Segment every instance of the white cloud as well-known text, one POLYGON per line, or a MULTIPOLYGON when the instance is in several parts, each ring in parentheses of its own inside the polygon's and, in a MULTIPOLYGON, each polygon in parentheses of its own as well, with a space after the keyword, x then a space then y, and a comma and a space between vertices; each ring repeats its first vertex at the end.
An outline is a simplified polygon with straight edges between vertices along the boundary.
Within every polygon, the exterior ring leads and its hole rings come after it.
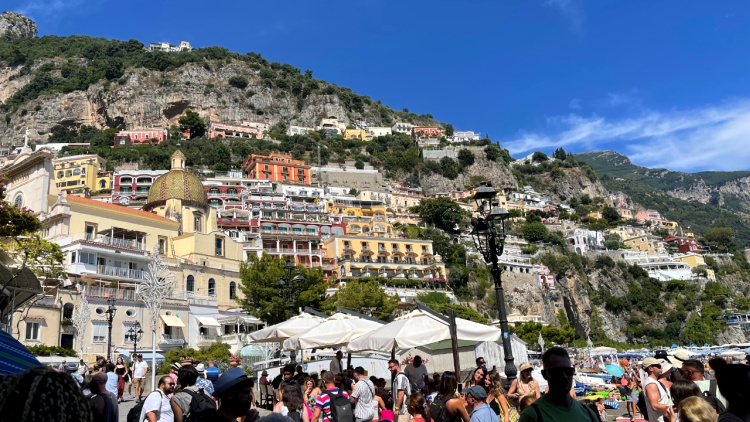
POLYGON ((544 3, 545 6, 556 8, 561 12, 563 18, 569 26, 570 30, 577 33, 581 33, 585 18, 582 7, 579 0, 546 0, 544 3))
POLYGON ((57 14, 67 9, 77 8, 84 3, 84 0, 31 0, 17 9, 17 12, 27 16, 32 17, 36 15, 41 16, 48 16, 57 14))
POLYGON ((662 112, 652 111, 643 112, 637 117, 610 119, 594 114, 588 117, 575 114, 547 118, 547 130, 541 133, 531 132, 522 132, 514 139, 507 140, 502 144, 514 154, 522 154, 537 150, 564 147, 580 151, 602 149, 614 149, 629 156, 634 163, 649 167, 664 167, 674 170, 694 171, 703 170, 750 170, 750 99, 742 99, 715 106, 708 106, 690 110, 662 112))
POLYGON ((582 108, 581 99, 577 98, 573 98, 569 103, 568 106, 573 109, 580 109, 582 108))

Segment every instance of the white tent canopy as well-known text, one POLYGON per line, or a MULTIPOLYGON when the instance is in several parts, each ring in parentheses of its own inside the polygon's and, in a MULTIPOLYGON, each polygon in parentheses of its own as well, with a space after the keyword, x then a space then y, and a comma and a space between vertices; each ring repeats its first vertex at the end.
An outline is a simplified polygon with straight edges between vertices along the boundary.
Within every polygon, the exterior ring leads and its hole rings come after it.
MULTIPOLYGON (((347 347, 348 352, 404 350, 451 339, 449 325, 441 319, 420 310, 416 310, 350 342, 347 347)), ((502 336, 500 329, 456 317, 457 338, 461 340, 482 341, 499 341, 502 336)))
POLYGON ((275 343, 282 342, 287 339, 301 333, 306 332, 325 321, 325 319, 304 312, 299 315, 293 317, 283 322, 271 326, 255 332, 249 335, 250 343, 275 343))
POLYGON ((384 326, 381 323, 342 313, 336 313, 320 324, 288 339, 283 342, 283 350, 303 350, 315 348, 332 347, 344 345, 357 338, 378 328, 384 326))
POLYGON ((600 356, 612 355, 616 355, 618 353, 617 349, 610 347, 601 346, 590 350, 588 352, 591 357, 600 356))

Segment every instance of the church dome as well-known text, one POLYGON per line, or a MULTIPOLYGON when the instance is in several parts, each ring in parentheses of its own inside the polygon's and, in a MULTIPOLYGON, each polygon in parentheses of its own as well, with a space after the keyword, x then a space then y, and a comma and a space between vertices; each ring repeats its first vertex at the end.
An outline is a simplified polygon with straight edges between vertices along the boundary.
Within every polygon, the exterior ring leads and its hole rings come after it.
POLYGON ((203 186, 199 178, 185 170, 185 156, 178 150, 172 155, 171 160, 172 163, 170 171, 158 177, 153 183, 149 190, 146 209, 151 208, 154 203, 164 201, 170 199, 178 199, 198 203, 201 205, 208 205, 207 196, 203 186))

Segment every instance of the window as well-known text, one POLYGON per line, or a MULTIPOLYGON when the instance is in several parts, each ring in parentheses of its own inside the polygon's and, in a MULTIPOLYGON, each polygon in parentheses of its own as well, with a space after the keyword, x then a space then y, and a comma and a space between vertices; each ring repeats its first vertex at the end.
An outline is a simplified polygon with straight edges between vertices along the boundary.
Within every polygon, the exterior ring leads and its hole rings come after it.
POLYGON ((120 139, 119 143, 121 144, 119 145, 123 145, 125 144, 125 140, 124 139, 120 139))
POLYGON ((167 252, 167 240, 165 237, 159 236, 158 241, 159 253, 164 254, 168 253, 167 252))
POLYGON ((236 284, 233 280, 230 284, 229 295, 230 299, 235 299, 236 297, 236 284))
POLYGON ((97 225, 93 223, 85 223, 85 234, 86 240, 92 240, 94 237, 97 230, 97 225))
POLYGON ((201 220, 201 216, 200 214, 196 214, 195 216, 194 214, 194 230, 195 232, 199 232, 202 230, 201 225, 202 227, 201 220))
POLYGON ((25 341, 40 341, 40 331, 41 321, 30 321, 26 320, 26 326, 25 341))
POLYGON ((68 320, 73 318, 73 313, 74 307, 72 303, 65 303, 63 307, 63 319, 68 319, 68 320))
POLYGON ((85 264, 91 265, 95 265, 96 263, 96 255, 93 253, 89 253, 81 252, 80 255, 79 262, 85 264))
POLYGON ((93 325, 92 342, 97 343, 102 343, 106 341, 107 335, 107 327, 108 327, 107 323, 99 322, 94 322, 93 325))
POLYGON ((64 176, 64 172, 62 171, 58 171, 57 176, 57 178, 63 178, 64 176))
POLYGON ((186 291, 190 292, 194 292, 195 290, 195 285, 194 276, 192 275, 188 275, 186 281, 186 291))
POLYGON ((208 292, 209 296, 216 296, 215 285, 215 280, 212 278, 211 277, 208 281, 208 292))
POLYGON ((70 177, 72 176, 72 172, 71 170, 67 170, 65 174, 66 177, 70 177))
POLYGON ((84 175, 86 174, 86 167, 85 167, 81 169, 81 174, 84 175))
POLYGON ((123 342, 126 343, 133 343, 133 339, 129 333, 129 329, 130 331, 132 329, 134 333, 138 331, 137 330, 134 323, 123 323, 123 342))
POLYGON ((209 190, 209 194, 212 195, 218 195, 220 194, 220 190, 217 188, 212 188, 209 190))
POLYGON ((105 180, 101 180, 99 183, 99 188, 101 189, 105 189, 107 186, 107 181, 105 180))
POLYGON ((77 176, 81 174, 81 170, 80 169, 76 169, 73 171, 73 175, 77 176))
POLYGON ((14 205, 19 208, 22 208, 23 206, 23 194, 21 193, 19 193, 15 196, 14 201, 14 205))
POLYGON ((223 256, 224 254, 224 239, 220 237, 216 237, 215 240, 215 254, 218 256, 223 256))

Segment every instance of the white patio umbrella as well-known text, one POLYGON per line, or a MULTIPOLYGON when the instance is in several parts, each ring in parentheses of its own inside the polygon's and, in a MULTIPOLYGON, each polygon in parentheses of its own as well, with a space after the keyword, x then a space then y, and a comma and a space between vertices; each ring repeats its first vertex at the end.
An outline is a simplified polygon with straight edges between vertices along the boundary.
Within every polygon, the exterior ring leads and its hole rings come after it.
MULTIPOLYGON (((403 350, 451 339, 449 325, 436 317, 420 310, 416 310, 350 342, 347 347, 347 351, 351 352, 370 351, 384 351, 403 350)), ((456 317, 457 335, 458 340, 487 341, 499 341, 502 336, 500 329, 456 317)))
POLYGON ((381 323, 342 313, 336 313, 323 322, 288 339, 283 342, 282 350, 302 350, 316 348, 333 347, 344 345, 357 338, 378 328, 384 326, 381 323))
POLYGON ((721 353, 720 356, 725 357, 737 357, 745 355, 746 354, 737 350, 728 350, 721 353))
POLYGON ((612 355, 616 355, 617 353, 617 349, 610 347, 601 346, 590 350, 589 353, 591 357, 600 356, 612 355))
POLYGON ((274 343, 281 342, 300 333, 305 332, 325 321, 323 318, 303 312, 299 315, 293 317, 283 322, 265 328, 249 335, 250 343, 274 343))

